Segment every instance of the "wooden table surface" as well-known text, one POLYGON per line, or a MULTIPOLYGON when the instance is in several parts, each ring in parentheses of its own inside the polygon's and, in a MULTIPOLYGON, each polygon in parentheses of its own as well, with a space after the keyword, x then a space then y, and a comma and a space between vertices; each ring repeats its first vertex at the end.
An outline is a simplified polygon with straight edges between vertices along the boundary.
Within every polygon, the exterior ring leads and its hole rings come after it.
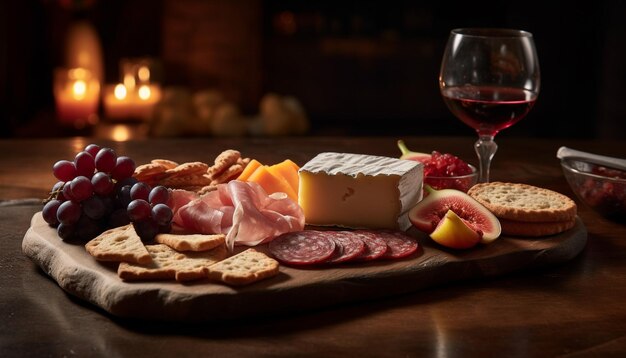
MULTIPOLYGON (((408 294, 286 315, 203 324, 177 324, 119 319, 68 295, 21 253, 21 241, 32 217, 42 207, 31 198, 43 198, 55 180, 51 173, 52 164, 59 159, 70 159, 90 141, 84 138, 48 140, 1 140, 0 148, 0 356, 107 356, 349 356, 438 357, 477 356, 621 356, 626 349, 626 224, 606 220, 579 202, 579 214, 589 233, 587 247, 576 259, 558 266, 468 282, 454 282, 408 294)), ((263 162, 273 163, 289 157, 301 165, 320 151, 335 151, 397 156, 396 138, 295 138, 273 139, 207 139, 147 140, 121 143, 99 142, 142 163, 158 157, 181 161, 210 161, 223 149, 234 148, 263 162)), ((492 179, 527 183, 553 189, 575 198, 563 176, 555 153, 561 145, 592 152, 626 158, 626 146, 618 142, 507 138, 503 136, 497 140, 500 147, 493 164, 492 179)), ((474 137, 444 138, 413 138, 403 138, 416 151, 428 152, 433 149, 456 154, 472 163, 477 163, 472 148, 474 137)))

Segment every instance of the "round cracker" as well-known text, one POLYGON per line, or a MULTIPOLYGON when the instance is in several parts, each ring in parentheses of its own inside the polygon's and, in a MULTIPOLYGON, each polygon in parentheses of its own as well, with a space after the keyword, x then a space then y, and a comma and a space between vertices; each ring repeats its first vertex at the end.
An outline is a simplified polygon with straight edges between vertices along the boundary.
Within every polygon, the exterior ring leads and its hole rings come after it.
POLYGON ((570 229, 575 225, 576 219, 573 219, 569 221, 551 222, 523 222, 504 219, 500 219, 500 222, 502 230, 502 234, 507 235, 516 236, 537 237, 541 236, 554 235, 570 229))
POLYGON ((570 221, 575 218, 577 210, 576 203, 568 197, 554 191, 525 184, 517 183, 492 182, 476 184, 467 193, 491 211, 499 218, 524 222, 553 222, 570 221))

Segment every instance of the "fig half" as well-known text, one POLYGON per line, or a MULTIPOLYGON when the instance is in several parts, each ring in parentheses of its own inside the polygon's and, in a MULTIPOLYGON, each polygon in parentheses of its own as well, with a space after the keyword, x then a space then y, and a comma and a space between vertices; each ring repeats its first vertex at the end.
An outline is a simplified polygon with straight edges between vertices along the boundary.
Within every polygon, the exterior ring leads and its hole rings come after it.
POLYGON ((501 233, 501 228, 499 220, 485 207, 477 201, 465 193, 457 190, 451 189, 436 190, 426 185, 429 195, 409 211, 409 219, 416 228, 426 233, 431 234, 437 227, 439 223, 450 209, 457 215, 469 226, 480 234, 482 233, 481 242, 485 244, 493 241, 499 237, 501 233))

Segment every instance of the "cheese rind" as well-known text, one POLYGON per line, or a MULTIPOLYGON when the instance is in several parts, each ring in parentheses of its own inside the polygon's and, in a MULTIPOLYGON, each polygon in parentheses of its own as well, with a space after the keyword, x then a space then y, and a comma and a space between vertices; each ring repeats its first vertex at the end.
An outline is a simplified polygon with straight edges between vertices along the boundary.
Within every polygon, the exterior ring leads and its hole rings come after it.
POLYGON ((347 227, 354 228, 407 229, 411 226, 407 212, 421 199, 422 191, 423 165, 419 162, 386 157, 356 154, 326 152, 318 155, 302 167, 299 172, 300 185, 299 190, 299 204, 303 208, 307 224, 314 225, 347 227))

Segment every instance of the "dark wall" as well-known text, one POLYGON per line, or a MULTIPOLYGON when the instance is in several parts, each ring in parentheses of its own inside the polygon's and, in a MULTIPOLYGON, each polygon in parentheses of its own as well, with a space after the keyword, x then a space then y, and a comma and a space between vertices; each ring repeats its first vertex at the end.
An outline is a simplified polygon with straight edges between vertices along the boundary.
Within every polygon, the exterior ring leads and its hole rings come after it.
POLYGON ((65 28, 77 15, 88 19, 97 27, 103 44, 107 81, 117 81, 119 58, 148 55, 164 61, 166 84, 221 87, 250 114, 257 109, 260 96, 270 91, 298 96, 311 118, 315 134, 362 135, 472 135, 471 130, 452 117, 440 99, 437 82, 440 60, 450 29, 458 27, 507 27, 524 29, 534 34, 542 72, 542 87, 537 104, 528 117, 505 131, 510 136, 574 137, 585 138, 626 138, 626 30, 626 5, 619 1, 590 1, 575 5, 568 1, 485 1, 481 2, 453 1, 424 3, 412 1, 348 1, 240 0, 236 6, 246 7, 245 24, 230 2, 218 0, 130 0, 70 1, 33 0, 0 3, 0 129, 3 137, 16 136, 25 125, 53 120, 52 69, 60 64, 65 28), (231 56, 223 56, 221 61, 202 61, 203 55, 228 52, 231 56), (172 60, 178 37, 190 43, 172 60), (68 4, 86 3, 92 5, 80 11, 68 4), (171 31, 185 23, 189 25, 179 36, 171 31), (253 58, 246 61, 228 61, 249 55, 253 58), (163 10, 174 8, 178 9, 175 14, 163 10), (210 20, 221 25, 206 26, 210 20))

